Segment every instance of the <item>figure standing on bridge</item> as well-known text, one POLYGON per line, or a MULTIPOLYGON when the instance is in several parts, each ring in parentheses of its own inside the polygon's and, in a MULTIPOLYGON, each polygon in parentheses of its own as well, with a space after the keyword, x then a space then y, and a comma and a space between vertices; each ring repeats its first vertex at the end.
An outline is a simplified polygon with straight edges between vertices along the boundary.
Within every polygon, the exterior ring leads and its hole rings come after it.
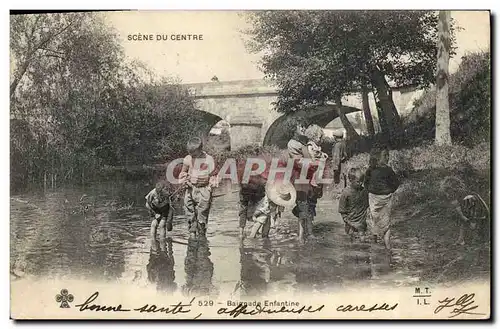
POLYGON ((190 237, 194 238, 197 236, 205 236, 207 227, 209 214, 212 202, 212 190, 217 184, 217 177, 214 172, 215 166, 213 157, 203 151, 203 144, 201 138, 196 137, 189 140, 187 144, 188 155, 184 158, 181 172, 179 178, 182 182, 187 184, 184 200, 184 208, 188 221, 190 237))

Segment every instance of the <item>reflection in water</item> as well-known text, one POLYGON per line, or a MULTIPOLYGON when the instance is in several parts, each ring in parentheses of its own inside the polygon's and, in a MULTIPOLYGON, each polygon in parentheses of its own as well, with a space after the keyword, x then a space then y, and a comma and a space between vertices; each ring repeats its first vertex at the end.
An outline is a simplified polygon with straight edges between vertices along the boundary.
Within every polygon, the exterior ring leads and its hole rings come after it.
POLYGON ((264 239, 262 248, 246 248, 242 245, 240 245, 240 254, 241 272, 240 281, 235 288, 240 290, 240 297, 252 297, 261 295, 267 291, 267 286, 271 279, 271 272, 270 263, 272 254, 269 250, 270 246, 269 239, 264 239))
MULTIPOLYGON (((275 292, 332 291, 356 284, 397 285, 412 285, 426 275, 432 275, 448 262, 446 252, 449 247, 446 241, 440 240, 429 246, 422 243, 422 238, 415 237, 416 224, 400 223, 394 238, 395 247, 390 255, 379 245, 350 241, 344 231, 343 221, 336 212, 337 203, 325 198, 319 200, 314 228, 318 240, 300 247, 296 243, 296 237, 288 232, 295 231, 296 220, 290 212, 285 212, 278 232, 273 233, 270 240, 244 240, 238 251, 238 233, 237 210, 238 194, 230 193, 214 200, 212 216, 208 234, 210 245, 205 241, 187 240, 187 226, 183 216, 175 216, 173 229, 169 234, 174 240, 163 239, 152 244, 152 251, 148 244, 150 224, 143 200, 153 183, 116 181, 83 187, 62 188, 51 191, 26 193, 12 196, 10 205, 11 271, 15 277, 68 278, 121 281, 140 273, 142 279, 145 267, 150 282, 159 290, 171 293, 182 289, 185 294, 201 295, 218 293, 216 289, 228 289, 244 297, 265 294, 271 297, 275 292), (92 216, 79 213, 83 194, 93 207, 92 216), (187 275, 178 275, 184 271, 187 275)), ((472 276, 475 267, 468 267, 472 276)))
POLYGON ((370 245, 370 255, 371 275, 371 279, 377 279, 384 275, 385 275, 391 272, 391 266, 390 268, 391 258, 391 252, 381 248, 380 246, 370 245))
POLYGON ((147 265, 148 280, 152 283, 156 283, 157 290, 169 293, 174 293, 177 289, 177 285, 175 281, 174 259, 172 245, 172 238, 165 238, 155 239, 152 241, 149 261, 147 265))
POLYGON ((210 248, 206 239, 200 238, 202 239, 189 239, 188 241, 187 252, 184 264, 185 264, 186 282, 183 288, 183 293, 187 296, 206 296, 214 294, 214 287, 212 284, 212 280, 214 269, 214 265, 210 259, 210 248))
POLYGON ((121 278, 125 269, 125 258, 129 251, 128 246, 136 242, 137 234, 146 224, 142 221, 134 219, 142 209, 121 206, 125 205, 138 204, 135 200, 137 192, 133 193, 141 188, 136 185, 123 185, 114 183, 97 185, 87 189, 81 188, 63 188, 42 193, 35 192, 11 198, 11 263, 14 271, 25 276, 70 277, 111 280, 116 280, 121 278), (93 198, 93 216, 86 216, 80 211, 80 202, 83 194, 93 198), (112 200, 117 206, 113 208, 109 204, 112 200))

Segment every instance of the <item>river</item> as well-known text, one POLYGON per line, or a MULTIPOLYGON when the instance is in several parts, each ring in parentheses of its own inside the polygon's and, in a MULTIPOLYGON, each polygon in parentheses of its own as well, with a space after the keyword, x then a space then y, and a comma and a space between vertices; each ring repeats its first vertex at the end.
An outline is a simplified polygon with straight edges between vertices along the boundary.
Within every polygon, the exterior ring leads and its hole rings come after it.
POLYGON ((269 240, 239 240, 238 235, 238 193, 233 192, 214 199, 210 215, 206 241, 189 240, 181 203, 177 204, 173 230, 167 233, 167 239, 150 241, 149 235, 150 219, 144 205, 144 196, 151 187, 143 182, 113 182, 96 184, 85 187, 73 187, 11 195, 11 270, 17 279, 25 277, 94 280, 152 286, 160 291, 215 296, 221 291, 228 291, 240 298, 283 292, 298 294, 304 291, 315 292, 334 292, 358 285, 383 287, 412 286, 421 281, 422 275, 433 264, 426 264, 430 252, 414 235, 395 232, 392 252, 388 253, 378 244, 353 242, 346 236, 341 218, 337 212, 337 201, 328 191, 318 204, 318 212, 313 226, 318 240, 301 246, 297 242, 297 223, 289 208, 284 214, 277 229, 272 231, 269 240))

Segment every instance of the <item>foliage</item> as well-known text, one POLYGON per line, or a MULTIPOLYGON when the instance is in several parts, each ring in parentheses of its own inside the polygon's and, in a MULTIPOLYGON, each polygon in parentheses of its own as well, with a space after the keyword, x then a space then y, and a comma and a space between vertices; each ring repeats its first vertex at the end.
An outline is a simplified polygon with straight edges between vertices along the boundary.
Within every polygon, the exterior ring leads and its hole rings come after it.
POLYGON ((436 60, 437 22, 437 14, 430 11, 267 11, 251 14, 250 21, 255 27, 248 32, 252 38, 249 43, 250 49, 264 53, 262 63, 263 69, 267 76, 277 80, 280 91, 277 108, 285 112, 292 111, 305 104, 318 104, 328 101, 335 101, 337 96, 344 95, 361 86, 361 82, 366 81, 370 88, 374 87, 373 71, 381 71, 386 79, 398 85, 427 85, 433 81, 436 60))
MULTIPOLYGON (((451 131, 453 141, 470 146, 490 140, 491 114, 491 76, 490 51, 469 54, 463 57, 458 70, 450 76, 449 84, 451 131)), ((415 103, 415 109, 408 117, 405 123, 408 138, 412 146, 426 140, 432 140, 434 136, 435 100, 435 89, 428 89, 415 103)))
MULTIPOLYGON (((439 146, 432 144, 404 149, 398 150, 389 150, 390 158, 389 165, 397 172, 402 174, 414 171, 437 169, 445 169, 452 172, 458 168, 462 168, 469 167, 479 171, 487 171, 490 167, 491 151, 489 143, 480 143, 472 148, 468 148, 461 145, 439 146)), ((347 163, 348 168, 354 167, 367 168, 369 157, 369 153, 360 153, 349 159, 347 163)))
POLYGON ((16 15, 11 17, 11 138, 11 168, 13 187, 29 182, 54 181, 62 182, 70 180, 85 182, 103 165, 116 166, 159 162, 171 157, 177 157, 194 129, 205 129, 203 119, 196 110, 194 101, 185 90, 173 81, 165 79, 159 80, 140 63, 127 61, 115 32, 106 25, 100 14, 88 13, 60 14, 16 15))

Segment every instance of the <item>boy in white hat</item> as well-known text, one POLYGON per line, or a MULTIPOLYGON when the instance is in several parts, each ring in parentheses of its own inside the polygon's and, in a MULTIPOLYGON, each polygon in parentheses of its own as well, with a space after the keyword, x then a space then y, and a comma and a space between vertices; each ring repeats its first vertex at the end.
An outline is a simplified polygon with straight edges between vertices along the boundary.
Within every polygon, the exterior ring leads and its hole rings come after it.
POLYGON ((239 198, 239 216, 240 236, 242 239, 245 235, 245 229, 247 221, 250 217, 255 222, 251 230, 250 237, 255 238, 259 231, 262 231, 262 237, 268 237, 269 232, 276 219, 281 213, 284 207, 294 205, 296 198, 296 191, 292 184, 284 185, 281 183, 273 181, 268 181, 268 170, 264 170, 266 171, 258 175, 251 176, 249 181, 240 185, 239 198))
POLYGON ((282 181, 271 181, 266 184, 264 197, 257 202, 253 216, 254 223, 249 238, 255 238, 258 232, 262 229, 262 237, 267 239, 271 226, 271 221, 276 220, 276 217, 279 216, 285 207, 295 205, 296 197, 296 190, 290 182, 282 181))

